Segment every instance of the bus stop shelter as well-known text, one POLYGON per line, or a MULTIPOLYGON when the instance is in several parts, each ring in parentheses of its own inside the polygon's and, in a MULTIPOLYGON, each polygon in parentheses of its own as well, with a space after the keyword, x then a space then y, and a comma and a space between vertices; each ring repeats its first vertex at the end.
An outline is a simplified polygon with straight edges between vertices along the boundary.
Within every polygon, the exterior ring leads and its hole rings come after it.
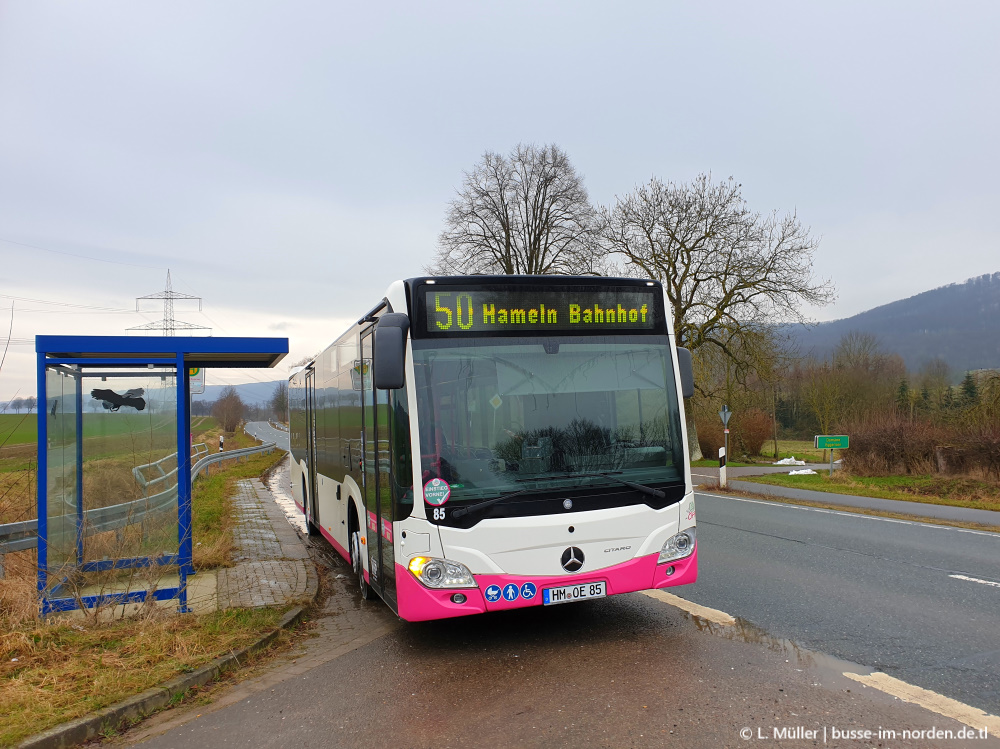
POLYGON ((188 611, 187 580, 193 573, 190 382, 190 369, 275 367, 288 353, 287 338, 74 336, 37 336, 37 427, 38 587, 42 615, 74 609, 178 599, 180 612, 188 611))

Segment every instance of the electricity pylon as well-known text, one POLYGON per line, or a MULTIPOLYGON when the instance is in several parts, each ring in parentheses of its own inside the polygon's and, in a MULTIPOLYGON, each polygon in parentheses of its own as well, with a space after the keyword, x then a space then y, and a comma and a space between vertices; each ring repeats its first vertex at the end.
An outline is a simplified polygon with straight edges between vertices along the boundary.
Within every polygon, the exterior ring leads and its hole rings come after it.
POLYGON ((204 330, 211 331, 210 327, 197 325, 174 319, 174 300, 198 300, 198 311, 202 311, 202 298, 195 296, 173 291, 171 283, 171 276, 168 268, 165 290, 136 298, 136 311, 139 312, 143 301, 154 300, 163 300, 163 318, 158 321, 128 328, 127 331, 143 331, 162 330, 163 336, 175 336, 177 331, 189 331, 204 330))

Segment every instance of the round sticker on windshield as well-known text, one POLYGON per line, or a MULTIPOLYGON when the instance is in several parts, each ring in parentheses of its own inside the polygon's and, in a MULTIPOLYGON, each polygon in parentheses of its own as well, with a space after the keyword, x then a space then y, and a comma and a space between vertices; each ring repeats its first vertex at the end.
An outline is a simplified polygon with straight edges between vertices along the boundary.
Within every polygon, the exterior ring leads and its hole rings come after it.
POLYGON ((434 506, 439 506, 445 504, 449 499, 451 492, 451 487, 447 482, 439 478, 435 478, 427 482, 424 486, 424 495, 426 503, 434 506))

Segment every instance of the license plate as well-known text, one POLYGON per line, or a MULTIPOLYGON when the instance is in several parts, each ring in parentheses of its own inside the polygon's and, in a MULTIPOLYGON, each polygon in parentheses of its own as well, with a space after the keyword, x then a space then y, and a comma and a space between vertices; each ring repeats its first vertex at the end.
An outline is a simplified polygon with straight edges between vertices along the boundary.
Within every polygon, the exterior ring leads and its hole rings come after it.
POLYGON ((543 605, 549 605, 597 598, 606 597, 606 585, 604 581, 552 588, 543 589, 543 605))

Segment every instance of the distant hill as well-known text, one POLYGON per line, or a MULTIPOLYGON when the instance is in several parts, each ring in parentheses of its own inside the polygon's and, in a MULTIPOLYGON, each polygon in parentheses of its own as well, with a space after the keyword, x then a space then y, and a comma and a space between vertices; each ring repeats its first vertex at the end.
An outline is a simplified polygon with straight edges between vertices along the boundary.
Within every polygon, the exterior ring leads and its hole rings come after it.
POLYGON ((954 375, 959 376, 966 371, 985 368, 1000 368, 1000 272, 971 279, 963 283, 945 286, 875 308, 849 318, 827 322, 811 327, 797 325, 788 327, 788 331, 799 346, 802 353, 812 353, 821 357, 831 352, 844 334, 854 330, 876 335, 886 351, 900 354, 910 371, 915 371, 928 361, 938 356, 947 361, 954 375))
MULTIPOLYGON (((287 382, 284 380, 276 380, 268 382, 260 382, 248 383, 234 386, 243 402, 247 404, 267 404, 271 399, 275 388, 278 382, 287 382)), ((226 386, 216 385, 207 385, 205 393, 192 396, 194 400, 200 400, 213 401, 219 398, 226 386)))

